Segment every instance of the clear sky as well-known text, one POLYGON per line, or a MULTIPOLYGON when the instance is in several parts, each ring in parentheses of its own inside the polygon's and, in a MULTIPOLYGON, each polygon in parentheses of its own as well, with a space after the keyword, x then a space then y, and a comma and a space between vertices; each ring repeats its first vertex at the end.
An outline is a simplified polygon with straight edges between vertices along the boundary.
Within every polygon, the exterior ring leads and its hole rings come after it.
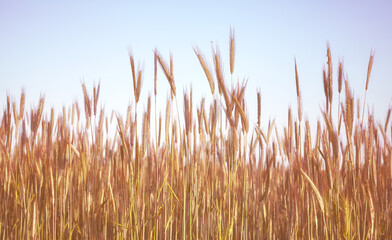
MULTIPOLYGON (((279 124, 287 124, 287 107, 292 106, 295 113, 297 108, 294 69, 294 56, 297 60, 304 113, 313 122, 320 116, 319 107, 324 105, 324 96, 322 80, 322 69, 326 62, 326 42, 330 42, 334 69, 334 86, 337 87, 337 65, 339 59, 344 59, 344 67, 355 95, 363 100, 368 63, 371 50, 375 50, 375 58, 367 96, 367 104, 374 109, 376 115, 384 121, 388 107, 392 102, 392 1, 187 1, 125 1, 118 3, 110 1, 37 1, 8 1, 0 0, 0 100, 4 108, 7 93, 18 99, 23 86, 26 90, 28 107, 38 104, 39 94, 45 94, 45 110, 52 106, 58 108, 64 104, 68 106, 76 99, 83 103, 81 81, 85 81, 91 93, 94 82, 101 82, 100 102, 105 104, 107 112, 113 109, 125 114, 127 105, 134 102, 128 51, 131 47, 137 62, 144 66, 144 76, 139 110, 145 109, 148 92, 153 94, 153 50, 156 46, 167 60, 171 51, 174 57, 174 74, 179 102, 183 101, 182 92, 192 84, 194 92, 194 102, 199 106, 202 95, 211 100, 209 84, 191 47, 197 43, 212 67, 211 41, 218 44, 221 51, 227 84, 229 81, 229 37, 230 27, 235 28, 236 46, 235 77, 249 78, 246 92, 247 110, 252 122, 256 122, 256 89, 260 88, 262 96, 262 114, 264 123, 270 118, 276 118, 279 124)), ((170 86, 161 72, 158 77, 158 108, 165 112, 165 101, 170 86)))

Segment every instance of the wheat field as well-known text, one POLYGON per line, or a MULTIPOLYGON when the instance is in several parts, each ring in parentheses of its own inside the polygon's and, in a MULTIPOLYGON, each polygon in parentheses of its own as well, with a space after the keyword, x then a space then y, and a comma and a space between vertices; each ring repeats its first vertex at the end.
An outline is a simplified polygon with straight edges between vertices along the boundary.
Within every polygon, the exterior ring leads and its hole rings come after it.
MULTIPOLYGON (((339 62, 334 76, 330 48, 327 47, 327 65, 323 72, 325 103, 320 111, 321 120, 313 123, 303 119, 300 81, 296 62, 293 71, 296 81, 297 109, 288 108, 287 125, 279 130, 274 121, 261 123, 261 91, 257 92, 257 109, 250 109, 257 113, 257 119, 248 119, 247 104, 245 97, 246 82, 239 82, 230 89, 222 71, 222 62, 218 48, 212 48, 213 67, 209 66, 201 50, 195 45, 194 52, 201 65, 195 67, 203 71, 209 84, 213 100, 209 107, 204 98, 196 103, 191 91, 178 96, 173 71, 173 57, 166 61, 156 48, 154 54, 154 97, 147 97, 147 111, 134 111, 129 107, 126 116, 106 113, 99 103, 100 85, 93 86, 92 91, 82 82, 84 102, 65 106, 57 117, 41 96, 38 106, 25 110, 25 91, 21 95, 18 103, 8 96, 1 116, 0 137, 0 239, 392 239, 392 127, 390 123, 391 107, 387 112, 387 120, 375 119, 373 114, 365 112, 366 94, 370 81, 374 55, 370 55, 366 83, 364 80, 364 100, 355 99, 344 71, 343 63, 339 62), (156 113, 157 71, 162 71, 166 79, 159 79, 159 84, 170 89, 163 115, 156 113), (337 89, 340 99, 333 99, 333 93, 337 89), (183 101, 183 109, 179 109, 177 101, 183 101), (155 101, 155 108, 151 110, 151 101, 155 101), (115 128, 114 134, 110 134, 111 127, 115 128), (337 114, 331 114, 337 108, 337 114)), ((140 99, 143 71, 135 67, 134 55, 130 54, 135 110, 140 99)), ((235 73, 235 38, 233 29, 229 37, 230 75, 235 73)))

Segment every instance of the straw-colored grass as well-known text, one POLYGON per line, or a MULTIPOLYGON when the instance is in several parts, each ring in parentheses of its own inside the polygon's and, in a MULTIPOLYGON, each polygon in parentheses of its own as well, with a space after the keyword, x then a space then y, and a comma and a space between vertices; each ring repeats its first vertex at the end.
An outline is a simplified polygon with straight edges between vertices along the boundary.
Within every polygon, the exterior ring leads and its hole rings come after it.
MULTIPOLYGON (((191 92, 184 93, 183 126, 180 121, 173 70, 173 56, 168 65, 156 49, 154 53, 154 96, 156 100, 158 81, 166 81, 157 78, 157 65, 159 64, 169 83, 172 97, 168 96, 164 118, 155 111, 155 129, 151 129, 151 96, 147 100, 147 111, 141 112, 138 108, 143 73, 141 69, 135 69, 134 56, 130 56, 135 108, 129 106, 125 118, 118 114, 106 115, 99 98, 100 86, 94 86, 91 96, 86 85, 82 84, 85 116, 80 114, 79 102, 64 108, 56 118, 53 108, 47 109, 43 96, 39 100, 39 105, 25 111, 25 91, 21 93, 19 104, 8 97, 1 115, 0 136, 0 239, 392 239, 392 148, 391 144, 392 126, 390 122, 391 108, 388 109, 385 121, 360 112, 360 106, 355 107, 355 98, 343 71, 343 64, 339 62, 337 74, 339 96, 344 82, 345 99, 332 102, 333 82, 331 48, 327 47, 328 71, 324 70, 325 108, 321 109, 322 120, 311 124, 308 120, 302 121, 302 100, 300 88, 300 69, 294 61, 293 73, 296 83, 298 117, 294 115, 289 107, 287 125, 280 130, 273 120, 265 124, 261 119, 261 94, 263 90, 248 94, 257 94, 257 109, 248 109, 245 94, 246 82, 227 88, 219 49, 213 48, 212 56, 220 94, 214 92, 214 78, 206 60, 196 46, 194 50, 201 66, 194 66, 205 73, 212 95, 211 106, 203 98, 195 108, 191 92), (257 111, 257 119, 249 119, 248 111, 257 111), (109 133, 111 124, 117 128, 114 134, 109 133), (338 107, 338 117, 331 114, 338 107), (138 129, 138 114, 142 121, 138 129), (173 107, 175 96, 177 109, 173 107), (196 107, 196 122, 193 114, 196 107)), ((233 29, 229 37, 230 61, 230 76, 234 74, 235 39, 233 29)), ((371 53, 367 77, 364 81, 365 92, 371 91, 368 85, 374 57, 371 53)))

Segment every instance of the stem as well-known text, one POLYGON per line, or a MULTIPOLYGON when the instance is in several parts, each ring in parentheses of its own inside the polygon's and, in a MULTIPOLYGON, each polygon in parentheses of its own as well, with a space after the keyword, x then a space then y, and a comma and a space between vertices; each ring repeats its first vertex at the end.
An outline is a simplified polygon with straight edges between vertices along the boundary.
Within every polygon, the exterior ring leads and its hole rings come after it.
MULTIPOLYGON (((155 208, 156 224, 155 228, 156 234, 156 239, 158 239, 159 231, 159 226, 158 207, 158 202, 159 196, 158 198, 159 184, 159 169, 158 160, 156 155, 156 151, 155 150, 154 155, 156 163, 156 195, 155 208)), ((156 150, 158 147, 158 143, 157 128, 157 124, 156 105, 156 93, 155 96, 155 106, 154 104, 155 112, 155 130, 156 146, 156 150)))
POLYGON ((365 92, 364 101, 362 114, 361 127, 363 128, 364 114, 366 101, 367 91, 366 89, 365 92))

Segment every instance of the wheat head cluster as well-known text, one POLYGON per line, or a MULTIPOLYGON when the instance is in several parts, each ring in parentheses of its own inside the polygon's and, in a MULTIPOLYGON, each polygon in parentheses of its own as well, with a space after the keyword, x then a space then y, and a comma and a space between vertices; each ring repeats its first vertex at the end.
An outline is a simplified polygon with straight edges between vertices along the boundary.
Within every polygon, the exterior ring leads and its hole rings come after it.
MULTIPOLYGON (((19 103, 8 96, 1 116, 0 139, 0 239, 392 239, 392 126, 389 122, 392 108, 388 108, 386 120, 375 119, 374 114, 365 112, 366 98, 374 57, 371 52, 364 89, 364 100, 355 99, 341 61, 337 65, 337 71, 334 75, 330 47, 327 46, 327 61, 323 73, 325 101, 320 111, 321 120, 313 123, 303 119, 300 83, 296 62, 293 71, 296 81, 297 115, 288 107, 287 125, 278 129, 274 120, 264 124, 261 119, 261 92, 257 90, 257 109, 248 110, 245 94, 247 82, 237 82, 230 87, 223 71, 223 64, 218 46, 212 46, 212 66, 197 45, 193 49, 200 64, 197 68, 205 73, 213 98, 209 105, 205 98, 196 103, 192 96, 192 90, 180 97, 184 107, 179 111, 172 54, 167 62, 156 48, 154 52, 154 92, 155 108, 151 109, 151 95, 147 100, 146 111, 138 110, 139 97, 142 90, 143 69, 135 67, 135 58, 130 52, 134 105, 128 107, 126 116, 114 113, 108 115, 99 103, 100 85, 94 86, 91 93, 83 82, 84 105, 75 104, 64 106, 56 117, 53 108, 46 108, 44 98, 40 97, 38 106, 25 110, 25 91, 21 93, 19 103), (157 84, 170 88, 165 113, 157 115, 157 84), (257 119, 248 119, 249 111, 257 111, 257 119), (166 79, 158 79, 158 71, 162 71, 166 79), (114 135, 109 134, 111 126, 115 127, 114 135), (339 98, 332 99, 337 89, 339 98), (332 114, 337 107, 337 114, 332 114)), ((233 80, 235 62, 235 32, 231 29, 229 39, 230 75, 233 80)))

